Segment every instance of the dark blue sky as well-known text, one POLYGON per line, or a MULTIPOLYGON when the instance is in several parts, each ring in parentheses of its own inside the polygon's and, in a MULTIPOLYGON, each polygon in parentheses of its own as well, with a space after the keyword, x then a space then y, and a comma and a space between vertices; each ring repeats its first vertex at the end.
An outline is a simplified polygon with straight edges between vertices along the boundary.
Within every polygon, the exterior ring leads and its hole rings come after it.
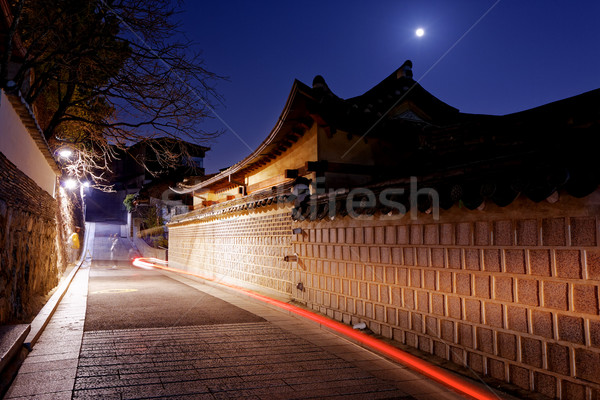
POLYGON ((243 141, 217 119, 206 122, 206 130, 227 129, 226 133, 208 145, 212 148, 205 161, 207 174, 237 162, 254 150, 270 132, 281 112, 295 78, 310 85, 315 74, 323 75, 332 91, 344 99, 360 95, 389 75, 407 59, 413 60, 414 78, 433 95, 464 112, 501 115, 526 109, 595 89, 600 88, 600 1, 511 0, 395 1, 188 1, 184 4, 185 12, 180 17, 185 33, 202 48, 207 70, 229 77, 229 81, 219 83, 216 90, 224 96, 224 104, 215 110, 243 141), (417 38, 414 32, 418 26, 426 30, 425 36, 417 38))

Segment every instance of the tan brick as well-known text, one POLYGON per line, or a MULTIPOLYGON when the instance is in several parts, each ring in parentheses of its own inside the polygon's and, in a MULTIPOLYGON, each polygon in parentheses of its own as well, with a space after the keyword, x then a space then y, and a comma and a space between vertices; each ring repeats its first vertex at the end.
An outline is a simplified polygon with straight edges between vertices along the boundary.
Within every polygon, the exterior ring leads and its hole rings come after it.
POLYGON ((473 326, 469 324, 459 323, 457 324, 458 330, 458 343, 465 347, 470 348, 475 348, 473 333, 473 326))
POLYGON ((507 317, 508 329, 515 331, 522 332, 526 333, 528 331, 527 316, 527 310, 524 308, 511 306, 507 306, 506 309, 507 317))
POLYGON ((414 266, 415 264, 415 249, 410 247, 409 248, 405 248, 403 253, 404 259, 404 265, 410 266, 414 266))
POLYGON ((414 310, 415 308, 415 302, 414 298, 415 294, 414 290, 406 288, 407 289, 403 289, 403 293, 404 307, 410 310, 414 310))
POLYGON ((453 291, 453 279, 452 275, 454 275, 450 272, 444 271, 439 271, 438 274, 438 280, 439 286, 438 290, 442 291, 443 292, 449 293, 453 291))
POLYGON ((423 287, 427 289, 435 290, 436 288, 436 271, 430 270, 424 270, 423 275, 423 287))
POLYGON ((582 318, 564 315, 558 315, 558 327, 559 339, 575 343, 581 344, 585 344, 584 323, 582 318))
POLYGON ((582 275, 582 269, 581 265, 580 252, 577 250, 556 250, 556 264, 557 274, 559 277, 575 279, 580 279, 582 275))
POLYGON ((475 291, 475 296, 480 298, 489 299, 491 298, 490 283, 490 276, 481 276, 477 275, 474 277, 475 291))
POLYGON ((588 285, 574 284, 573 289, 574 311, 596 315, 598 314, 598 287, 594 285, 588 285))
POLYGON ((418 313, 411 313, 411 329, 416 332, 420 333, 424 332, 424 316, 418 313))
POLYGON ((472 244, 472 227, 471 223, 463 222, 465 223, 458 223, 456 226, 456 245, 468 246, 472 244))
POLYGON ((494 245, 499 246, 509 246, 513 245, 514 238, 512 221, 494 221, 494 245))
POLYGON ((600 280, 600 251, 595 250, 593 251, 586 251, 586 256, 588 275, 590 279, 600 280))
POLYGON ((468 360, 469 368, 478 373, 483 373, 484 369, 484 359, 481 355, 476 353, 468 352, 467 356, 468 360))
POLYGON ((415 224, 414 224, 410 226, 410 243, 413 244, 418 245, 423 244, 423 225, 415 224))
POLYGON ((534 374, 534 391, 550 398, 555 398, 557 394, 557 381, 556 377, 536 371, 534 374))
POLYGON ((416 249, 417 263, 418 266, 424 266, 424 267, 429 265, 429 260, 428 249, 426 248, 421 248, 421 247, 416 249))
POLYGON ((444 295, 437 293, 432 293, 431 301, 432 307, 432 312, 433 314, 442 316, 445 315, 444 300, 444 295))
POLYGON ((507 273, 523 274, 526 272, 525 267, 525 255, 524 250, 518 250, 505 250, 505 269, 507 273))
POLYGON ((523 389, 530 390, 530 374, 528 369, 513 364, 509 364, 509 382, 523 389))
POLYGON ((544 246, 566 246, 565 223, 565 218, 549 218, 542 220, 542 237, 544 246))
MULTIPOLYGON (((363 239, 365 244, 372 244, 375 242, 374 239, 374 228, 372 227, 366 227, 362 228, 364 234, 363 239)), ((356 229, 360 229, 359 228, 355 228, 355 237, 357 237, 356 230, 356 229)))
POLYGON ((475 245, 482 246, 486 246, 490 244, 490 232, 489 223, 486 221, 476 221, 475 224, 475 245))
POLYGON ((481 316, 481 303, 479 300, 471 299, 465 299, 465 320, 475 323, 480 323, 482 319, 481 316))
POLYGON ((404 329, 409 329, 409 327, 410 315, 408 311, 402 310, 398 310, 398 326, 404 329))
POLYGON ((433 248, 432 250, 431 248, 432 265, 433 267, 444 268, 445 266, 445 250, 440 248, 433 248))
POLYGON ((562 391, 562 395, 564 399, 575 400, 587 400, 586 393, 586 385, 579 384, 566 380, 562 380, 561 383, 562 391))
POLYGON ((569 351, 568 347, 560 345, 556 343, 547 343, 547 354, 548 370, 559 374, 566 375, 570 375, 570 370, 569 351))
POLYGON ((429 224, 424 226, 424 243, 427 244, 431 245, 435 245, 439 244, 439 225, 435 224, 429 224))
POLYGON ((418 344, 418 336, 415 334, 410 332, 406 332, 405 335, 406 345, 416 348, 417 348, 418 344))
POLYGON ((499 276, 494 276, 494 298, 498 300, 513 302, 513 280, 511 277, 499 276))
POLYGON ((493 330, 487 329, 480 327, 476 327, 477 337, 477 349, 483 352, 490 354, 494 354, 494 343, 493 330))
POLYGON ((386 226, 385 229, 385 244, 389 244, 392 245, 397 243, 396 240, 396 227, 394 226, 386 226))
POLYGON ((543 303, 545 307, 561 310, 568 310, 568 284, 561 282, 543 281, 542 284, 544 300, 543 303))
POLYGON ((506 380, 506 373, 505 364, 503 361, 491 358, 488 358, 488 369, 489 373, 493 378, 498 379, 504 381, 506 380))
POLYGON ((587 380, 596 383, 600 383, 600 352, 586 349, 577 348, 575 351, 575 376, 578 378, 587 380))
POLYGON ((441 319, 440 324, 440 333, 441 339, 445 341, 450 343, 454 343, 455 342, 454 331, 454 322, 443 319, 441 319))
POLYGON ((397 273, 398 284, 402 286, 408 286, 408 269, 406 268, 398 268, 397 273))
POLYGON ((494 249, 484 249, 484 270, 492 272, 501 272, 501 257, 500 250, 494 249))
POLYGON ((539 306, 539 296, 538 281, 530 279, 517 279, 517 294, 518 296, 517 303, 535 306, 539 306))
POLYGON ((462 251, 461 249, 451 248, 452 249, 448 249, 448 267, 450 268, 457 269, 461 269, 462 267, 462 251))
POLYGON ((380 245, 384 244, 385 242, 385 234, 384 227, 380 226, 379 226, 373 228, 374 232, 374 243, 380 245))
POLYGON ((481 269, 480 262, 480 251, 477 249, 466 249, 465 252, 465 263, 466 269, 471 270, 479 270, 481 269))
POLYGON ((471 275, 467 273, 455 273, 456 287, 456 293, 459 294, 469 296, 471 295, 471 275))
POLYGON ((571 245, 576 246, 597 246, 596 229, 596 219, 593 217, 585 217, 583 218, 570 218, 571 228, 571 245))
POLYGON ((429 296, 427 292, 422 291, 418 291, 416 292, 417 298, 417 309, 422 312, 426 313, 429 312, 429 296))
POLYGON ((403 245, 409 243, 409 239, 408 226, 406 225, 402 225, 397 227, 397 235, 396 233, 397 239, 397 244, 403 245))
POLYGON ((517 353, 517 349, 516 336, 513 334, 501 332, 497 332, 497 344, 498 352, 499 356, 505 359, 512 360, 516 360, 517 353))
POLYGON ((396 248, 392 248, 392 263, 396 265, 402 265, 403 263, 403 253, 401 248, 394 247, 396 248))
POLYGON ((434 340, 433 345, 433 353, 437 356, 443 359, 447 359, 448 355, 447 354, 449 346, 442 342, 434 340))
POLYGON ((450 245, 454 244, 454 228, 452 224, 441 224, 440 229, 440 243, 444 245, 450 245))
POLYGON ((485 321, 488 326, 503 328, 503 314, 502 305, 493 303, 485 303, 484 305, 485 317, 485 321))
POLYGON ((448 310, 448 316, 455 319, 462 319, 461 302, 460 297, 449 296, 446 298, 448 310))
POLYGON ((533 334, 544 337, 549 338, 553 338, 553 323, 552 314, 549 312, 534 310, 532 312, 532 330, 533 334))
POLYGON ((465 357, 466 352, 462 348, 453 346, 450 346, 450 351, 449 349, 450 357, 450 361, 451 361, 456 364, 463 365, 464 365, 466 360, 465 357))

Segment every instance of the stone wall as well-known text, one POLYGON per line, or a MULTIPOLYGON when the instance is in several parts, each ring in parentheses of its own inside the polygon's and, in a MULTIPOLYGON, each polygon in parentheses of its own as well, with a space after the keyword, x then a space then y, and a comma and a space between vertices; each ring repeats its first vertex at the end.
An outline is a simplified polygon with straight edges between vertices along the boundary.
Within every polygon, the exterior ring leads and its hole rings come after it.
POLYGON ((363 321, 376 333, 459 364, 465 364, 475 371, 553 397, 568 399, 586 399, 600 396, 600 324, 598 294, 600 279, 600 250, 598 246, 598 210, 600 195, 596 193, 581 200, 566 196, 554 205, 544 202, 536 204, 528 200, 519 200, 504 208, 489 206, 483 211, 470 211, 455 206, 449 211, 443 211, 438 222, 424 213, 411 222, 408 215, 399 220, 363 220, 346 218, 316 222, 295 222, 293 228, 301 227, 303 232, 292 237, 293 248, 299 255, 299 262, 294 271, 293 296, 315 310, 347 323, 363 321), (295 289, 298 282, 302 282, 304 290, 295 289))
POLYGON ((22 172, 0 152, 0 244, 0 316, 0 324, 12 321, 26 319, 32 311, 33 303, 36 297, 45 295, 48 291, 57 285, 60 270, 59 261, 61 261, 56 221, 58 209, 57 201, 22 172))
POLYGON ((291 284, 291 263, 284 261, 284 256, 291 254, 291 228, 292 222, 289 208, 282 208, 274 205, 254 210, 223 214, 219 216, 205 217, 200 216, 190 220, 182 220, 169 224, 169 266, 174 267, 219 280, 258 289, 279 296, 289 297, 292 291, 291 284))

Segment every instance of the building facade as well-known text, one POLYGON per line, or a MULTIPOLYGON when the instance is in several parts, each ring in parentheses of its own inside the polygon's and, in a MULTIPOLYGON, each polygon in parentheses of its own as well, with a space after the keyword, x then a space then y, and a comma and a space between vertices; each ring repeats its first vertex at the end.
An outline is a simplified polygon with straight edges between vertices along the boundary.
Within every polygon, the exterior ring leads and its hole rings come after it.
POLYGON ((316 77, 311 88, 296 80, 277 125, 256 151, 237 164, 196 185, 180 185, 179 192, 194 194, 196 210, 174 218, 169 226, 169 265, 294 301, 345 323, 365 322, 372 332, 469 368, 479 374, 554 398, 587 399, 600 395, 600 317, 599 313, 600 251, 598 244, 599 170, 594 160, 600 129, 600 89, 526 111, 503 116, 465 114, 434 97, 412 79, 411 62, 407 63, 363 95, 345 100, 334 95, 322 77, 316 77))

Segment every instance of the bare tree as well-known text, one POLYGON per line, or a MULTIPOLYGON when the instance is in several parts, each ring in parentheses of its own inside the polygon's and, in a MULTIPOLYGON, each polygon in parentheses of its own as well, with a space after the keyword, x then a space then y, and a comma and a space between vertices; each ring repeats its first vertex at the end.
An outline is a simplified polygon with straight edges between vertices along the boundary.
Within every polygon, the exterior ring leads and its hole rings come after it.
MULTIPOLYGON (((195 45, 186 40, 175 19, 176 10, 171 1, 144 0, 15 0, 11 2, 13 22, 6 38, 6 54, 0 61, 0 85, 8 90, 20 89, 26 101, 33 105, 47 140, 54 149, 67 145, 77 152, 77 162, 70 163, 68 173, 77 178, 90 177, 98 187, 102 185, 108 163, 114 155, 112 145, 121 148, 152 137, 167 137, 197 143, 214 137, 221 132, 203 132, 200 122, 211 115, 212 99, 220 100, 212 87, 215 81, 223 78, 205 69, 200 54, 190 51, 195 45), (18 62, 16 72, 9 74, 10 57, 16 36, 22 40, 27 53, 18 62)), ((156 148, 161 160, 166 164, 182 161, 182 154, 175 154, 169 148, 156 148)), ((152 146, 161 146, 159 141, 152 146)))

